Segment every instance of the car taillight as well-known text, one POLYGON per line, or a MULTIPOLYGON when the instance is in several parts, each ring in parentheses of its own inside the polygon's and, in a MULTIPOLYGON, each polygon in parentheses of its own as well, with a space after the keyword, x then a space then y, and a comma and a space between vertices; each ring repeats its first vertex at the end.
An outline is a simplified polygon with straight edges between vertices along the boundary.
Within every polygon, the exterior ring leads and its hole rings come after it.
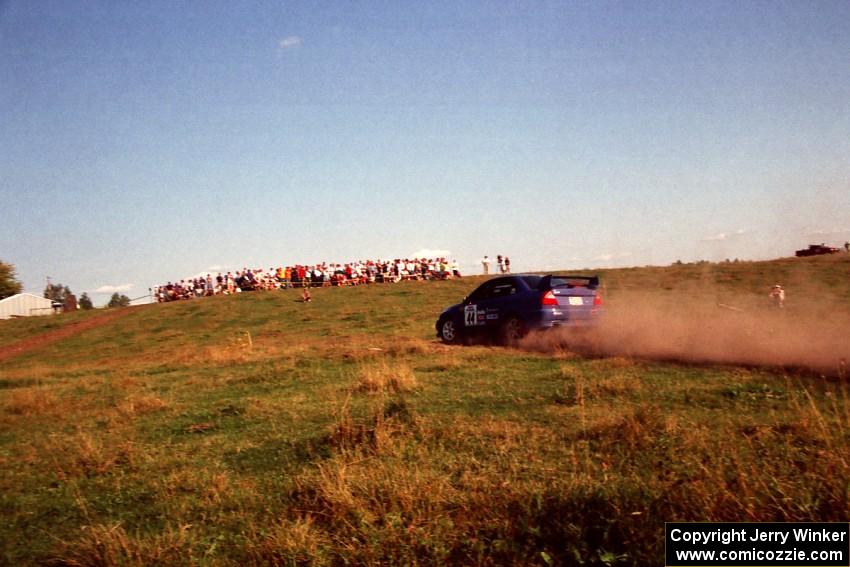
POLYGON ((590 311, 594 314, 598 314, 601 310, 602 302, 601 295, 597 292, 594 297, 592 310, 590 311))
POLYGON ((558 302, 556 297, 554 293, 550 290, 545 293, 542 297, 541 305, 546 306, 557 306, 558 302))

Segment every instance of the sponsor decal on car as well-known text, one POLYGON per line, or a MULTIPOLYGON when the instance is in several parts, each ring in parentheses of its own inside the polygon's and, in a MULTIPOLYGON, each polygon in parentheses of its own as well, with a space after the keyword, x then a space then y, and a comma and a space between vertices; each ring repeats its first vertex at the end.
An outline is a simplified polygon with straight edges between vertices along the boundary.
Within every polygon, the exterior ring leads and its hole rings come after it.
POLYGON ((464 325, 468 327, 475 326, 484 326, 488 320, 499 320, 499 310, 494 308, 483 309, 479 310, 477 304, 471 304, 464 307, 464 325))

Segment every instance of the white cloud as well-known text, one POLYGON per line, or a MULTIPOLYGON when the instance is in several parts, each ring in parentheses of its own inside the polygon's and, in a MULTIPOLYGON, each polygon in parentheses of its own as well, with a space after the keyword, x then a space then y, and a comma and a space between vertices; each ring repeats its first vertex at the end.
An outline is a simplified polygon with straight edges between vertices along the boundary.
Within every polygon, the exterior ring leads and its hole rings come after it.
POLYGON ((128 284, 114 285, 105 285, 101 286, 94 291, 94 293, 117 293, 124 292, 128 291, 133 288, 133 284, 127 283, 128 284))
POLYGON ((300 47, 302 43, 302 38, 296 35, 292 35, 281 39, 278 44, 279 52, 280 54, 284 51, 300 47))
POLYGON ((616 259, 620 259, 627 258, 631 256, 631 252, 620 252, 618 253, 608 253, 602 254, 592 258, 591 261, 610 261, 616 259))
POLYGON ((451 252, 449 250, 427 249, 421 249, 413 253, 408 256, 410 258, 424 258, 428 259, 437 258, 448 258, 451 256, 451 252))
POLYGON ((725 241, 735 237, 742 236, 748 233, 748 231, 743 229, 739 229, 732 232, 723 232, 713 235, 705 237, 701 240, 704 241, 710 242, 713 241, 725 241))

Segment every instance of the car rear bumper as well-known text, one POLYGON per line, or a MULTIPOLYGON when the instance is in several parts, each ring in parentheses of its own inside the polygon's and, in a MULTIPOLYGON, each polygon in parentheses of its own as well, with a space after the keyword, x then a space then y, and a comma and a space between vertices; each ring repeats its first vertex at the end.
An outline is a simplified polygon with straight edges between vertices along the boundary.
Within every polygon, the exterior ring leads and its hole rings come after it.
POLYGON ((540 313, 540 315, 530 326, 541 329, 569 327, 572 328, 587 328, 596 326, 598 324, 600 312, 599 310, 580 313, 570 313, 558 310, 547 310, 540 313))

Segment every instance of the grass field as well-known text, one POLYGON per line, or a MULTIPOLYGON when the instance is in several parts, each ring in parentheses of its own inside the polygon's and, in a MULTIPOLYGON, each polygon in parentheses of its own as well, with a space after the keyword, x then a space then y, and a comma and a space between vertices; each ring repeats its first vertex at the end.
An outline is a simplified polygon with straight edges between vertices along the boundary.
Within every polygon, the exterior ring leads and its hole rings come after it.
MULTIPOLYGON (((813 371, 770 364, 710 364, 676 355, 676 362, 639 349, 582 357, 557 341, 523 350, 495 346, 447 347, 435 341, 433 323, 440 310, 470 292, 478 280, 468 280, 315 290, 312 304, 300 304, 297 292, 267 292, 130 308, 124 316, 0 363, 0 561, 7 564, 110 565, 277 565, 398 564, 662 565, 664 521, 847 521, 850 502, 850 400, 838 349, 813 371)), ((728 305, 743 313, 762 313, 768 288, 778 280, 789 290, 783 324, 800 319, 831 322, 830 332, 850 336, 850 254, 830 257, 602 271, 607 311, 624 312, 640 296, 684 318, 697 294, 704 305, 728 305)), ((99 314, 79 313, 74 316, 0 322, 0 346, 99 314)), ((664 326, 662 318, 643 327, 664 326)))

